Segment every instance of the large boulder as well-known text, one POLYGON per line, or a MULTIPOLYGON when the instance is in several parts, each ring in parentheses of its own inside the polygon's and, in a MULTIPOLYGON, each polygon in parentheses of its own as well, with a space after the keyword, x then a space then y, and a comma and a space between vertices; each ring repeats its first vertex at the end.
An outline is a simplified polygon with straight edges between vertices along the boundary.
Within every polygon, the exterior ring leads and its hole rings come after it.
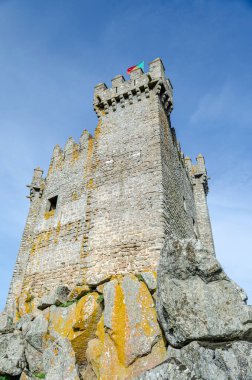
POLYGON ((33 320, 28 323, 24 324, 22 330, 24 338, 26 343, 25 348, 25 354, 26 358, 29 368, 32 373, 39 373, 43 372, 43 358, 42 353, 46 346, 47 342, 46 343, 48 328, 48 322, 43 315, 39 315, 33 320))
POLYGON ((63 337, 67 337, 71 344, 75 353, 77 362, 81 365, 86 362, 86 351, 89 340, 94 339, 97 325, 102 313, 101 303, 99 301, 99 294, 95 292, 87 294, 77 302, 75 302, 67 307, 61 307, 51 306, 49 310, 49 333, 54 331, 58 333, 63 337))
POLYGON ((197 342, 193 342, 180 349, 175 349, 171 347, 168 348, 168 355, 176 358, 180 361, 192 371, 194 371, 197 376, 203 380, 252 380, 252 343, 241 341, 234 342, 210 343, 197 342))
POLYGON ((108 282, 103 286, 104 304, 104 313, 98 324, 96 333, 97 337, 89 342, 87 352, 87 356, 97 377, 103 379, 111 378, 126 379, 131 379, 162 362, 166 357, 166 346, 158 322, 154 302, 152 297, 145 283, 134 275, 128 275, 126 276, 119 276, 108 282))
POLYGON ((161 336, 161 331, 157 322, 155 309, 153 300, 145 284, 132 275, 127 275, 121 281, 113 280, 108 283, 104 286, 104 301, 105 305, 104 316, 104 325, 110 332, 110 336, 117 347, 122 347, 119 351, 120 361, 127 366, 131 364, 136 358, 150 353, 151 349, 161 336))
POLYGON ((38 309, 43 310, 52 305, 54 305, 58 306, 67 302, 70 291, 69 287, 66 285, 59 284, 51 293, 50 293, 42 298, 38 306, 38 309))
POLYGON ((181 347, 193 340, 218 341, 225 341, 239 339, 252 340, 252 317, 251 308, 246 305, 246 297, 241 289, 227 277, 220 265, 214 256, 207 251, 203 249, 199 241, 192 239, 178 241, 171 239, 166 242, 162 251, 158 273, 158 285, 157 308, 159 318, 168 342, 175 347, 181 347))
POLYGON ((79 380, 78 369, 76 365, 75 354, 70 343, 67 338, 58 337, 56 340, 51 342, 43 353, 43 362, 44 370, 46 373, 46 380, 79 380))
POLYGON ((189 370, 186 366, 176 359, 174 358, 170 358, 166 360, 166 361, 136 378, 135 380, 201 380, 200 378, 196 377, 194 373, 189 370))
POLYGON ((24 351, 25 349, 23 340, 20 331, 15 333, 7 333, 0 336, 0 375, 6 375, 15 376, 20 375, 25 367, 26 363, 24 351))

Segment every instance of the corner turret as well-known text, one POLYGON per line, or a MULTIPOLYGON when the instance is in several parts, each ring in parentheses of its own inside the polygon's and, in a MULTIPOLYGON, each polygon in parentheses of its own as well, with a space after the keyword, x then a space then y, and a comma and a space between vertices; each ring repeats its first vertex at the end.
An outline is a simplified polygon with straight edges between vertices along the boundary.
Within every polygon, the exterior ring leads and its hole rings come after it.
POLYGON ((208 179, 207 172, 205 164, 205 160, 202 154, 198 154, 196 160, 196 164, 192 164, 192 160, 188 157, 184 157, 184 161, 193 189, 195 203, 197 223, 199 232, 199 236, 201 240, 203 245, 207 250, 213 254, 215 254, 215 251, 213 238, 210 219, 206 198, 209 190, 208 183, 208 179))

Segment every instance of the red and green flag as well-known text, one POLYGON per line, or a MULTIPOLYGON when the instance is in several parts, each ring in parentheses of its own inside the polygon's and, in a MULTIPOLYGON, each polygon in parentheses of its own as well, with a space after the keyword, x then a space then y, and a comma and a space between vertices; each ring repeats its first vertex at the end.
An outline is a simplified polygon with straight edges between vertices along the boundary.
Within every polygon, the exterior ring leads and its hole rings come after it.
POLYGON ((144 61, 141 62, 137 65, 130 67, 127 69, 127 74, 130 74, 130 72, 138 68, 141 68, 144 72, 144 61))

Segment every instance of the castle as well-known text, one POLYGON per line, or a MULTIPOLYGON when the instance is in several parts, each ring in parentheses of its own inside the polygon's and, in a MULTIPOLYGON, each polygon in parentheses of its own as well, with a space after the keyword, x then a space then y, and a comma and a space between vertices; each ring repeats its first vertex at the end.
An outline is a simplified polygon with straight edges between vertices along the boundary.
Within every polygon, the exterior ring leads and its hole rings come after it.
POLYGON ((5 310, 11 311, 16 300, 23 291, 30 291, 36 300, 60 283, 65 283, 71 286, 83 282, 92 286, 115 274, 138 273, 146 269, 156 270, 161 249, 166 237, 188 238, 193 237, 201 240, 203 246, 214 255, 214 247, 206 198, 208 190, 208 182, 203 155, 198 155, 196 165, 192 164, 191 160, 183 155, 170 122, 170 114, 173 108, 173 96, 171 83, 165 76, 165 71, 161 59, 157 58, 149 64, 149 70, 146 74, 140 68, 132 71, 127 82, 121 74, 112 79, 112 85, 109 89, 104 83, 96 85, 94 92, 94 109, 98 117, 98 124, 93 138, 88 132, 84 131, 78 144, 69 138, 63 151, 57 144, 54 149, 48 173, 44 178, 41 168, 36 168, 30 185, 30 207, 11 284, 5 310))

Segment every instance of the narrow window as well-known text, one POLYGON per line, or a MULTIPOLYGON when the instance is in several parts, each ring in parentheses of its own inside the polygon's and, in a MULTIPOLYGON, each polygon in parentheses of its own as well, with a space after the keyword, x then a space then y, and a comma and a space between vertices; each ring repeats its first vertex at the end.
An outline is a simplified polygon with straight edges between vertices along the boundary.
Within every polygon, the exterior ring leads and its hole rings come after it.
POLYGON ((49 204, 49 211, 55 210, 57 206, 58 196, 55 196, 53 197, 48 200, 49 204))

